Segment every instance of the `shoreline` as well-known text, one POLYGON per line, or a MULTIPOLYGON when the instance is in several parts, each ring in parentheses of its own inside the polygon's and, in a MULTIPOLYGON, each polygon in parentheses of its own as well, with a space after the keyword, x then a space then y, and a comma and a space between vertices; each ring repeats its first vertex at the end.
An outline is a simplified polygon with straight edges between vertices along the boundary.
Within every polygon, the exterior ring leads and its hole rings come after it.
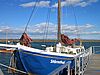
MULTIPOLYGON (((56 42, 58 40, 52 39, 44 40, 42 39, 32 39, 32 42, 56 42)), ((8 41, 13 42, 19 42, 19 39, 6 39, 8 40, 4 39, 0 39, 0 42, 4 42, 8 41)), ((100 40, 81 40, 81 42, 100 42, 100 40)))

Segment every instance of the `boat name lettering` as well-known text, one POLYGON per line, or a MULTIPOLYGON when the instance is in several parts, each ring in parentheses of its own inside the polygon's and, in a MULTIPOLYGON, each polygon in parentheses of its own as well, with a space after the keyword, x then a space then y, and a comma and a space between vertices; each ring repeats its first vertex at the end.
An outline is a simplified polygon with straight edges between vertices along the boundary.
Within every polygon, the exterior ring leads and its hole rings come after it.
POLYGON ((65 64, 65 61, 61 61, 55 60, 51 60, 50 64, 51 63, 57 64, 55 63, 60 64, 65 64))

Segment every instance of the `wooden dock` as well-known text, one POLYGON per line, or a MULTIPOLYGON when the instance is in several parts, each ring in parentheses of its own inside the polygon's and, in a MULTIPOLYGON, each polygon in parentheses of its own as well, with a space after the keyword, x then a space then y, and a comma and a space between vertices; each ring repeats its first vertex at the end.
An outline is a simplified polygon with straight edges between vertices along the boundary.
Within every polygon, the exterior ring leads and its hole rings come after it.
POLYGON ((100 54, 93 54, 90 58, 89 63, 85 72, 84 75, 100 75, 100 54))

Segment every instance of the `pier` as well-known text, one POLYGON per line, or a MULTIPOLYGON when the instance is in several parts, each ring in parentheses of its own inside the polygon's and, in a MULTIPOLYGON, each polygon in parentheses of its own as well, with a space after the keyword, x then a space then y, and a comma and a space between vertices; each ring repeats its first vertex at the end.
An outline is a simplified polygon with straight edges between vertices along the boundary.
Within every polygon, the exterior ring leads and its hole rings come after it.
MULTIPOLYGON (((88 60, 86 60, 84 63, 87 62, 87 64, 86 67, 84 67, 83 71, 84 70, 82 75, 100 75, 100 46, 92 46, 92 47, 88 48, 89 54, 88 57, 89 57, 88 60)), ((85 65, 84 65, 85 66, 85 65)))
POLYGON ((89 63, 85 72, 84 75, 96 75, 94 74, 99 75, 100 75, 100 54, 93 54, 90 58, 89 63))

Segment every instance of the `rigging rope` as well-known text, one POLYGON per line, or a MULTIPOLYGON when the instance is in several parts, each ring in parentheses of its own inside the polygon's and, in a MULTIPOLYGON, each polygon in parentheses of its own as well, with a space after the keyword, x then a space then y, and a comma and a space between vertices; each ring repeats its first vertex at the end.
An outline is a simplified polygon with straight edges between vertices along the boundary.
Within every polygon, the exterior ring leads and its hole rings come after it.
POLYGON ((76 16, 74 6, 73 9, 75 19, 76 27, 77 32, 76 30, 77 36, 79 38, 80 38, 79 29, 78 28, 78 24, 77 17, 76 16))
MULTIPOLYGON (((69 12, 68 11, 67 9, 69 8, 65 7, 67 8, 62 8, 62 16, 61 14, 62 18, 62 23, 64 23, 65 18, 63 17, 68 17, 68 14, 64 14, 69 12)), ((61 29, 62 33, 64 33, 63 27, 63 25, 61 29)))
POLYGON ((39 0, 37 0, 33 3, 35 3, 33 6, 32 11, 30 15, 27 23, 23 34, 22 35, 20 39, 20 43, 26 46, 31 46, 30 43, 31 41, 32 43, 32 39, 26 34, 27 29, 33 15, 34 12, 35 14, 36 5, 38 4, 39 0))
MULTIPOLYGON (((45 26, 43 39, 45 41, 43 41, 44 43, 47 38, 48 30, 50 17, 51 11, 51 7, 49 7, 48 10, 46 22, 45 26)), ((51 6, 52 0, 51 1, 49 5, 50 6, 51 6)))
POLYGON ((25 28, 24 33, 27 31, 28 26, 30 22, 34 12, 35 12, 36 6, 37 5, 39 0, 36 0, 35 3, 35 4, 32 9, 32 11, 30 15, 25 28))
MULTIPOLYGON (((76 32, 78 38, 80 38, 79 30, 78 25, 77 17, 75 11, 75 9, 72 4, 71 5, 73 12, 75 19, 76 32)), ((79 42, 80 42, 80 45, 82 45, 81 38, 79 42)), ((68 0, 70 1, 72 0, 68 0)))
MULTIPOLYGON (((80 35, 79 35, 79 30, 78 30, 78 21, 77 21, 77 16, 75 12, 75 9, 71 3, 71 0, 68 1, 69 3, 66 3, 66 4, 70 4, 70 6, 73 12, 73 15, 75 20, 76 33, 78 38, 80 38, 80 35)), ((68 12, 68 10, 66 9, 67 11, 66 12, 68 12)), ((67 1, 66 1, 67 2, 67 1)))
MULTIPOLYGON (((75 21, 76 31, 77 29, 76 33, 78 38, 80 38, 78 26, 77 15, 76 17, 75 9, 71 3, 71 7, 73 11, 74 19, 75 17, 75 21)), ((71 0, 68 1, 71 2, 71 0)))

